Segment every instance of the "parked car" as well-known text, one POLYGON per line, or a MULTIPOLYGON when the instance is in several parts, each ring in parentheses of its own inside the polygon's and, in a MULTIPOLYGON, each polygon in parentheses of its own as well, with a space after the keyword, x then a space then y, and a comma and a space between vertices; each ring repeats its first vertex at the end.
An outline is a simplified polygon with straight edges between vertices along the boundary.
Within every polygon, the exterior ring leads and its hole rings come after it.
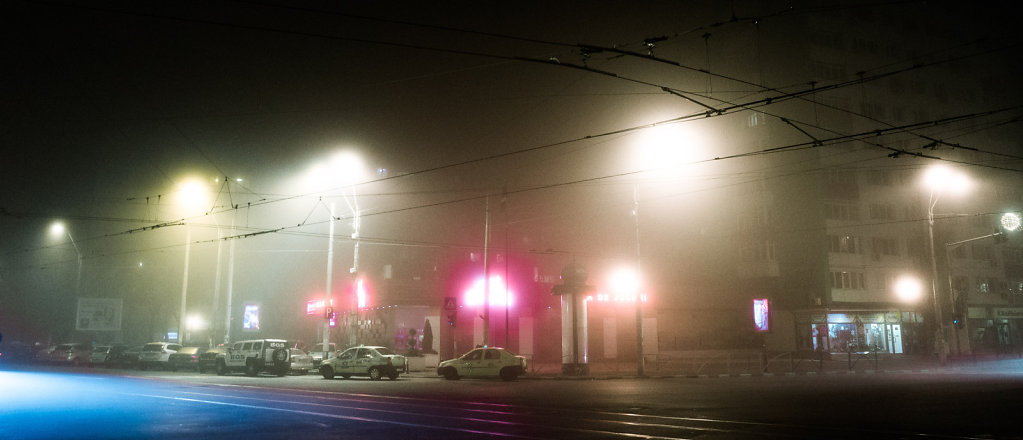
POLYGON ((194 347, 183 347, 171 354, 168 359, 168 364, 171 371, 176 371, 179 369, 188 369, 198 371, 199 367, 199 356, 208 350, 206 348, 194 347))
POLYGON ((329 343, 326 350, 323 343, 318 343, 308 350, 308 354, 312 356, 314 369, 318 369, 322 362, 326 359, 336 356, 337 348, 335 343, 329 343))
POLYGON ((160 342, 152 342, 145 345, 140 352, 138 364, 139 368, 143 370, 150 368, 169 368, 169 359, 170 355, 181 349, 181 345, 176 343, 160 342))
POLYGON ((105 364, 110 367, 129 368, 136 368, 139 364, 139 358, 141 350, 146 346, 142 345, 136 346, 120 346, 112 349, 108 355, 108 359, 105 364))
POLYGON ((90 361, 92 348, 90 343, 64 343, 56 346, 48 355, 47 361, 51 363, 67 364, 77 366, 86 366, 91 365, 90 361))
POLYGON ((437 374, 443 376, 449 380, 457 380, 463 377, 498 377, 506 381, 511 381, 526 373, 527 362, 525 357, 518 356, 503 348, 491 347, 485 347, 472 350, 457 358, 444 361, 438 365, 437 374))
POLYGON ((290 373, 304 375, 309 373, 309 371, 315 370, 312 356, 301 349, 295 348, 290 349, 291 355, 291 368, 290 373))
POLYGON ((106 345, 100 345, 94 347, 90 355, 90 362, 94 365, 101 365, 105 363, 109 351, 112 346, 106 345))
POLYGON ((406 371, 406 357, 396 354, 388 348, 380 346, 359 346, 347 349, 336 356, 323 362, 318 370, 324 379, 333 379, 336 374, 346 379, 352 376, 367 376, 371 379, 378 380, 385 376, 393 380, 398 377, 400 371, 406 371))
POLYGON ((284 376, 289 372, 291 363, 289 345, 288 341, 281 339, 259 339, 253 340, 236 342, 229 348, 217 356, 216 370, 218 375, 224 375, 234 371, 242 371, 249 376, 254 376, 263 371, 270 372, 279 376, 284 376))
POLYGON ((49 346, 45 346, 41 348, 35 353, 34 358, 35 362, 49 362, 51 354, 57 346, 55 345, 51 345, 49 346))
POLYGON ((217 357, 221 354, 226 352, 227 347, 222 346, 206 350, 199 354, 198 362, 197 366, 199 373, 204 373, 207 371, 216 371, 217 357))

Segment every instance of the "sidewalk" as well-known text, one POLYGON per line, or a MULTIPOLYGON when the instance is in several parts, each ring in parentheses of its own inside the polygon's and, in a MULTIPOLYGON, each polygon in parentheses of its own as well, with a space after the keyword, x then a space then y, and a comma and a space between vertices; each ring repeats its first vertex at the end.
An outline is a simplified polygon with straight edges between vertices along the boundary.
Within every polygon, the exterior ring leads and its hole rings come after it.
MULTIPOLYGON (((1015 372, 1023 374, 1023 356, 1007 356, 981 355, 967 358, 949 359, 943 366, 934 356, 901 355, 865 353, 848 353, 832 354, 824 359, 794 356, 788 353, 770 356, 765 360, 762 353, 754 351, 707 351, 694 353, 662 353, 659 359, 647 361, 644 366, 644 378, 704 378, 780 376, 907 374, 923 374, 968 372, 981 373, 1015 372)), ((589 363, 589 374, 577 376, 563 375, 560 364, 531 361, 524 379, 573 380, 589 380, 631 378, 638 377, 637 363, 633 361, 602 361, 589 363)), ((439 377, 434 368, 408 373, 416 377, 439 377)))
MULTIPOLYGON (((658 378, 702 378, 725 377, 781 376, 845 375, 954 373, 959 372, 1014 372, 1023 373, 1023 358, 1016 356, 980 356, 958 359, 949 359, 943 366, 936 357, 924 356, 863 353, 848 353, 836 354, 823 358, 800 358, 785 354, 770 356, 765 360, 762 354, 750 355, 734 352, 710 357, 677 357, 645 362, 644 376, 658 378)), ((589 378, 638 377, 638 369, 635 362, 596 362, 590 364, 589 378)), ((541 377, 568 377, 561 374, 559 365, 538 364, 530 368, 530 376, 541 377)))

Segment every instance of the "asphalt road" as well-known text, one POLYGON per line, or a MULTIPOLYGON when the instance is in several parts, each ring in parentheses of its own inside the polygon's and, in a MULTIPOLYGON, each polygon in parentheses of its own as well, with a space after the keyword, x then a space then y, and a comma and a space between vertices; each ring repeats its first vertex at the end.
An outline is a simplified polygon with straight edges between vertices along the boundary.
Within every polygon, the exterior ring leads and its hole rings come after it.
POLYGON ((373 438, 430 439, 529 438, 554 439, 651 438, 748 439, 781 438, 1023 438, 1023 427, 1016 418, 1023 408, 1023 371, 984 371, 937 374, 897 374, 845 376, 776 376, 715 378, 619 378, 603 380, 560 380, 524 378, 515 382, 472 380, 448 381, 426 375, 402 376, 397 380, 339 379, 328 381, 316 376, 261 377, 201 375, 197 373, 20 367, 0 371, 0 438, 19 439, 81 438, 248 438, 373 438))

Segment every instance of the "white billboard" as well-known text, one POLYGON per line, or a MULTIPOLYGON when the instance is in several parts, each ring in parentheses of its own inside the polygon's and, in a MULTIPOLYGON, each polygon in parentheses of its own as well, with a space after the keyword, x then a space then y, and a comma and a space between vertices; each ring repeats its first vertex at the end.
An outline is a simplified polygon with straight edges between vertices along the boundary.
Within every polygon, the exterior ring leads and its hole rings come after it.
POLYGON ((121 298, 79 298, 78 303, 76 319, 76 330, 83 331, 117 331, 121 330, 122 313, 123 307, 121 298))

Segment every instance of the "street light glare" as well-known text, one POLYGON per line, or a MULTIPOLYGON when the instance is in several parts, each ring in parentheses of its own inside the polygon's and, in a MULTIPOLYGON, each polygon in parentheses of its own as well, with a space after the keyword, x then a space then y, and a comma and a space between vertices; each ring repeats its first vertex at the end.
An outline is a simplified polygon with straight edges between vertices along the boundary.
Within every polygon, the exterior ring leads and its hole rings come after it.
POLYGON ((197 209, 204 209, 208 202, 208 195, 206 186, 197 179, 187 179, 180 184, 176 193, 177 199, 177 203, 189 211, 197 209))
POLYGON ((924 173, 923 182, 927 188, 933 191, 938 192, 948 191, 954 194, 961 194, 966 192, 972 184, 969 178, 964 174, 949 168, 943 165, 938 165, 930 168, 924 173))
POLYGON ((653 173, 655 178, 667 178, 682 177, 690 171, 691 166, 698 158, 698 153, 702 148, 703 140, 696 136, 691 129, 679 124, 657 126, 644 130, 640 135, 632 161, 632 166, 642 171, 648 171, 653 173))
POLYGON ((50 228, 50 234, 54 236, 58 236, 63 235, 66 229, 62 222, 54 222, 50 228))
POLYGON ((609 279, 609 290, 614 293, 632 296, 636 295, 640 288, 641 282, 639 274, 633 269, 629 268, 621 268, 611 272, 609 279))
POLYGON ((911 303, 918 301, 922 297, 923 289, 922 285, 918 279, 908 276, 904 276, 897 279, 894 284, 894 289, 899 299, 904 302, 911 303))
POLYGON ((335 154, 325 161, 313 165, 307 174, 305 185, 307 189, 316 191, 332 189, 338 187, 359 183, 366 180, 367 174, 363 161, 359 155, 352 151, 343 151, 335 154))

